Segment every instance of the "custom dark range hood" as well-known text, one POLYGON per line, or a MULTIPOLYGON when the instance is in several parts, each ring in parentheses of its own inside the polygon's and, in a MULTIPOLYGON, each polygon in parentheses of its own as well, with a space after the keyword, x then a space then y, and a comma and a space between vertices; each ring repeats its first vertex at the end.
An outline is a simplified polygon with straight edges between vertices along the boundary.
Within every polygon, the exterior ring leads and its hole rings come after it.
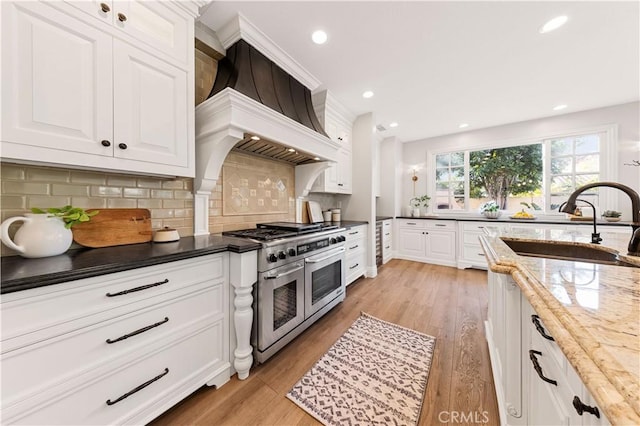
POLYGON ((310 90, 244 40, 240 39, 227 49, 227 54, 218 64, 217 75, 212 89, 208 97, 210 98, 228 87, 232 88, 241 93, 317 132, 328 137, 316 116, 312 102, 310 90))
MULTIPOLYGON (((225 158, 231 150, 238 150, 289 163, 295 165, 295 195, 297 199, 307 196, 315 179, 336 160, 340 143, 328 137, 316 115, 310 92, 319 88, 320 82, 243 16, 239 14, 224 26, 216 30, 216 34, 226 51, 225 57, 220 60, 214 85, 207 99, 195 107, 196 174, 194 180, 194 235, 204 235, 209 233, 208 215, 209 197, 219 178, 225 158)), ((325 105, 316 105, 324 113, 325 105)))

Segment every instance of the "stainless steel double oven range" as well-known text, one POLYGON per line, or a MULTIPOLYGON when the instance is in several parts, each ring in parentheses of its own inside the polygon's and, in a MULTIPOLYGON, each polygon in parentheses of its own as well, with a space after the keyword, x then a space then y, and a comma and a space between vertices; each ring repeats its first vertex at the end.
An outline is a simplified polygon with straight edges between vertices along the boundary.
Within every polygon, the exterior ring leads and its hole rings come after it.
POLYGON ((334 225, 281 222, 258 224, 256 229, 224 232, 224 235, 247 238, 260 242, 262 247, 258 252, 258 283, 254 289, 252 341, 255 357, 259 363, 264 362, 345 298, 345 229, 334 225))

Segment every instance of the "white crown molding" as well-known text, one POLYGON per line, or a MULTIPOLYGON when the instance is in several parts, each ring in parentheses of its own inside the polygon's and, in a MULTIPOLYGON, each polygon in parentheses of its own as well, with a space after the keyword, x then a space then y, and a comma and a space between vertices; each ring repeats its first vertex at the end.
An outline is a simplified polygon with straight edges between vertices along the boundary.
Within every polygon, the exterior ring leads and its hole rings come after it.
POLYGON ((210 2, 206 0, 182 0, 178 1, 174 1, 170 3, 174 5, 174 6, 190 14, 193 18, 197 18, 200 14, 200 9, 208 3, 210 2))
POLYGON ((238 15, 216 32, 224 48, 227 49, 241 38, 255 48, 312 91, 316 89, 320 86, 320 81, 303 67, 299 63, 245 17, 241 14, 238 15))

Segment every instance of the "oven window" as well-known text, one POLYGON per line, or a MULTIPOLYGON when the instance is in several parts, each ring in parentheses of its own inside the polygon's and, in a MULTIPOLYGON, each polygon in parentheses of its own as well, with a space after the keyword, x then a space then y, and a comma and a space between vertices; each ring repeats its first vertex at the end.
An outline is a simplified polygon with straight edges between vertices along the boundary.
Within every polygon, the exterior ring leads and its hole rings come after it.
POLYGON ((318 301, 335 290, 341 287, 341 277, 342 261, 339 260, 313 272, 312 273, 312 306, 318 301))
POLYGON ((295 280, 274 290, 273 299, 273 313, 274 311, 273 320, 273 329, 274 331, 286 324, 292 319, 296 317, 297 309, 296 305, 297 299, 296 280, 295 280))

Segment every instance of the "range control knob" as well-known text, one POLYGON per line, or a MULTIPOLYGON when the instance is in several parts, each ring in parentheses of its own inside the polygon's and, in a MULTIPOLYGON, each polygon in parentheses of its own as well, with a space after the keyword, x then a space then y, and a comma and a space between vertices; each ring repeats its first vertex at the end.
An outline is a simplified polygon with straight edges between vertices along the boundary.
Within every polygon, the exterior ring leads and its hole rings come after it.
POLYGON ((346 237, 342 235, 338 236, 337 237, 337 241, 340 242, 344 242, 346 239, 346 237))
POLYGON ((269 262, 274 263, 272 262, 277 262, 278 258, 277 257, 274 253, 272 253, 268 255, 267 260, 269 262))
POLYGON ((337 242, 336 238, 332 237, 329 239, 329 243, 332 244, 336 244, 337 242))
POLYGON ((293 248, 289 248, 287 251, 289 256, 296 256, 296 250, 293 248))
POLYGON ((285 259, 286 257, 286 253, 283 251, 279 251, 277 256, 278 256, 279 259, 285 259))

